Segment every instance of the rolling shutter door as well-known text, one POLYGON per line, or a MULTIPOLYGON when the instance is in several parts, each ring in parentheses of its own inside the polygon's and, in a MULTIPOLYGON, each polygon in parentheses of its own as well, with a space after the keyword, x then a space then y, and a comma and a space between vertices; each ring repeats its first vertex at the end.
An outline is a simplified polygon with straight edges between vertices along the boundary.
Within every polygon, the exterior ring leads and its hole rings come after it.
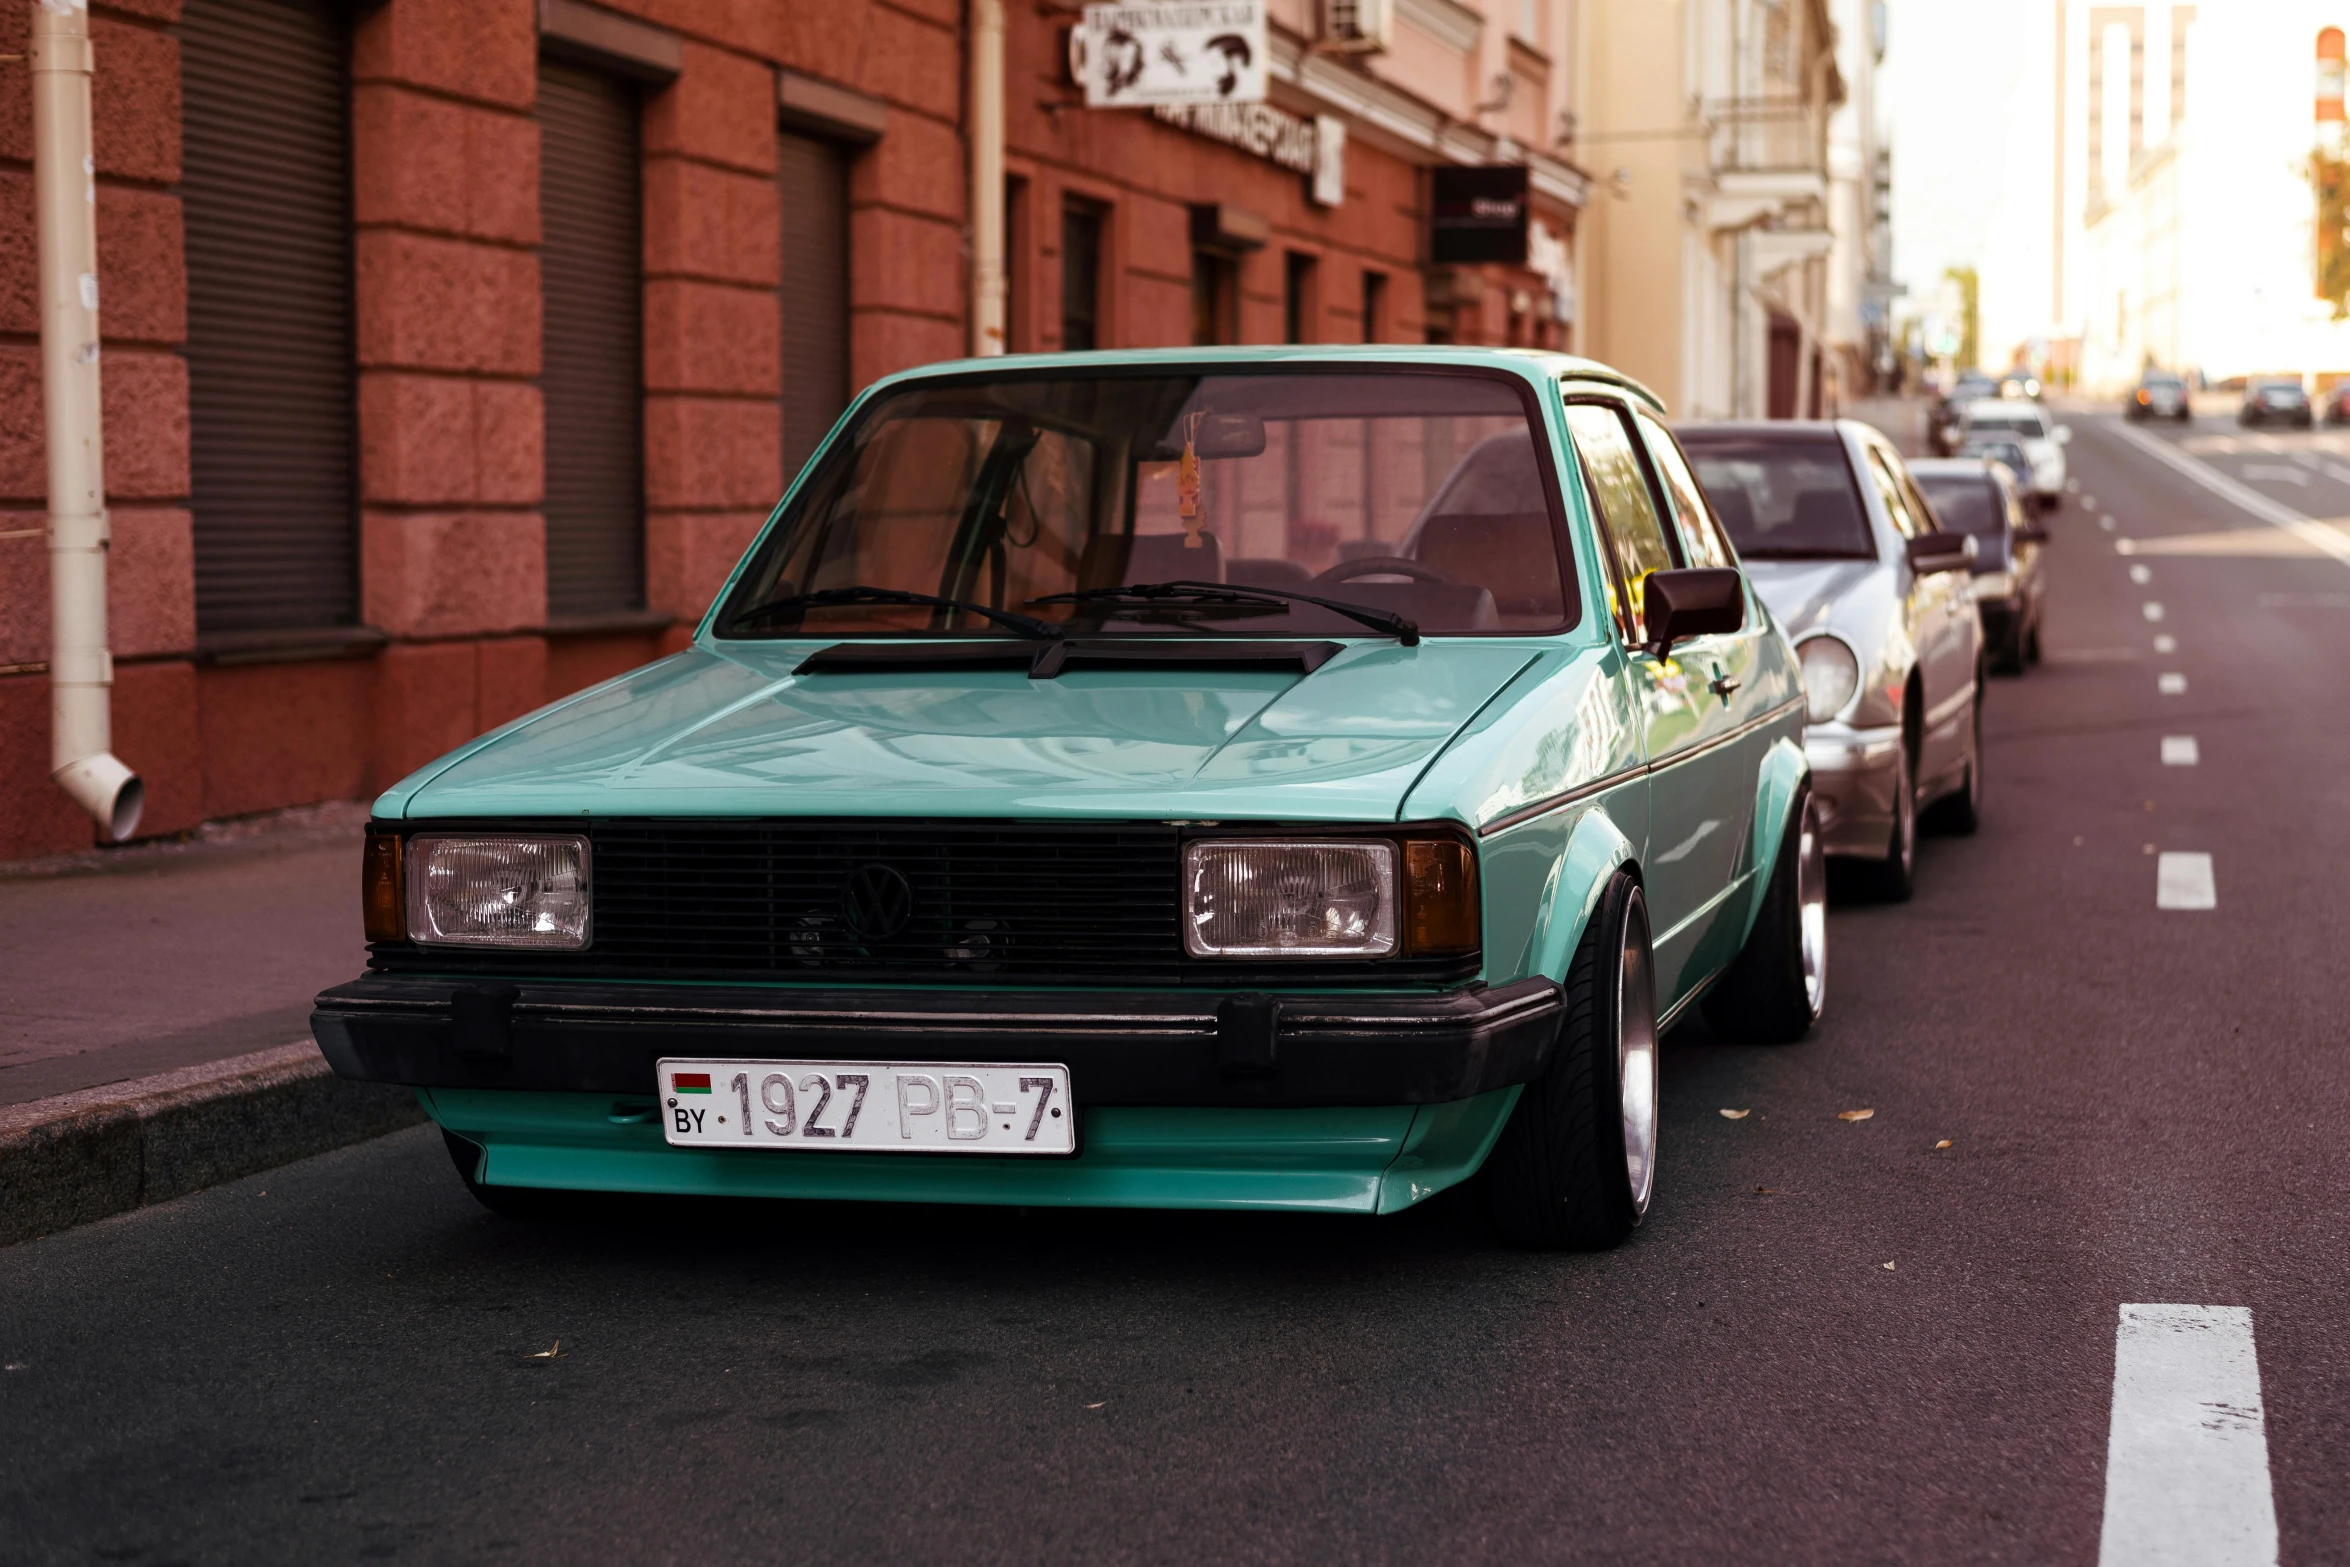
POLYGON ((848 396, 848 214, 846 158, 838 144, 783 132, 779 138, 779 176, 783 222, 781 305, 782 337, 783 479, 788 486, 845 406, 848 396))
POLYGON ((610 77, 556 63, 541 62, 537 114, 541 135, 543 386, 546 425, 545 502, 548 609, 551 616, 593 615, 643 606, 642 333, 638 110, 633 90, 610 77))
POLYGON ((188 0, 179 27, 183 113, 183 199, 187 277, 192 503, 199 636, 331 627, 356 620, 356 522, 348 69, 343 23, 322 6, 291 0, 188 0))

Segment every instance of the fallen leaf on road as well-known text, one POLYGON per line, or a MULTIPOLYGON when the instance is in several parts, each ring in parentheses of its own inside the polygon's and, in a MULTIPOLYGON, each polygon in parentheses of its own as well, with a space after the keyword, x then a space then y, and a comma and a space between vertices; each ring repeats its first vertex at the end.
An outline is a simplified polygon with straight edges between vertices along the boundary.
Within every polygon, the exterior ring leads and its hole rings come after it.
POLYGON ((1881 1266, 1888 1271, 1893 1271, 1897 1268, 1895 1262, 1887 1261, 1881 1266))
POLYGON ((1845 1110, 1838 1113, 1838 1118, 1843 1121, 1852 1122, 1862 1121, 1872 1118, 1875 1112, 1872 1108, 1845 1110))
POLYGON ((1746 1109, 1735 1109, 1723 1108, 1718 1112, 1724 1119, 1737 1120, 1745 1118, 1750 1112, 1746 1109))
POLYGON ((1105 1407, 1106 1401, 1091 1403, 1084 1406, 1088 1410, 1097 1410, 1105 1407))
POLYGON ((1753 1190, 1757 1194, 1777 1194, 1777 1189, 1764 1186, 1758 1186, 1753 1190))
POLYGON ((560 1344, 559 1338, 549 1350, 530 1354, 523 1358, 534 1360, 550 1360, 554 1358, 559 1358, 560 1344))
POLYGON ((7 1363, 4 1368, 7 1372, 14 1372, 28 1369, 27 1363, 7 1363))
POLYGON ((1935 1144, 1935 1148, 1939 1150, 1951 1148, 1953 1144, 1952 1140, 1948 1139, 1942 1139, 1935 1144))

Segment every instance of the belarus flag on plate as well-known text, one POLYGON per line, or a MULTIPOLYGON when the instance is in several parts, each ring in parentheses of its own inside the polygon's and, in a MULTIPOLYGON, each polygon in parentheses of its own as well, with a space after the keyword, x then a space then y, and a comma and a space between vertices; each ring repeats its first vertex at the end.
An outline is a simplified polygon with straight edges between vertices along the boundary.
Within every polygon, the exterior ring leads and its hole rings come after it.
POLYGON ((711 1076, 707 1073, 694 1073, 681 1072, 673 1074, 673 1091, 682 1094, 708 1094, 712 1092, 711 1076))

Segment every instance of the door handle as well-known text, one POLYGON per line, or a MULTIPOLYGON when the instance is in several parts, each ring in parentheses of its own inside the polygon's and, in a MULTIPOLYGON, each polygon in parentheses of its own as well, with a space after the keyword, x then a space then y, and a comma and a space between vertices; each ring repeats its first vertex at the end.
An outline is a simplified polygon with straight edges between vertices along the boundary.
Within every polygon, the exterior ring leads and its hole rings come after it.
POLYGON ((1742 682, 1725 677, 1717 677, 1708 684, 1709 691, 1727 700, 1733 692, 1740 688, 1742 682))

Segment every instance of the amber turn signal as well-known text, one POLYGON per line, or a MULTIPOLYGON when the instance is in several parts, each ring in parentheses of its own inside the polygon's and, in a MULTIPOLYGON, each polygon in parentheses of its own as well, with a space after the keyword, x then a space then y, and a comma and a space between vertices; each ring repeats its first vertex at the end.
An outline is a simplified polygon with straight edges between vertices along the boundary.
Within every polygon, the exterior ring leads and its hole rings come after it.
POLYGON ((1481 918, 1475 854, 1467 843, 1448 839, 1410 839, 1405 842, 1406 878, 1404 932, 1404 951, 1407 956, 1444 956, 1475 952, 1481 944, 1481 918))
POLYGON ((400 943, 407 939, 402 868, 402 840, 393 833, 371 833, 366 837, 363 861, 363 921, 366 940, 371 943, 400 943))

